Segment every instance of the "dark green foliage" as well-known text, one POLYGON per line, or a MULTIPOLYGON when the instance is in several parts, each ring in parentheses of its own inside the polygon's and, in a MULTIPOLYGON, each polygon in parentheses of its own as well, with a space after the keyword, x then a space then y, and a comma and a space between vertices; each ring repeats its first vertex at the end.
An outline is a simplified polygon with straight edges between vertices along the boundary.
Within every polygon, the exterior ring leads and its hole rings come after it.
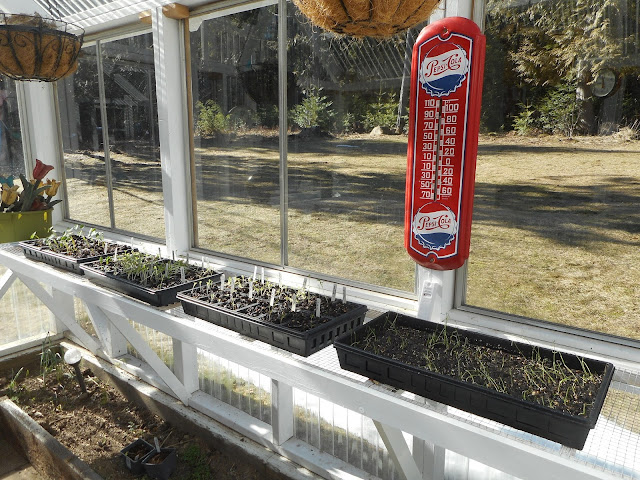
POLYGON ((513 127, 519 134, 524 135, 535 133, 560 134, 570 137, 577 133, 585 133, 585 129, 580 120, 581 102, 577 99, 576 90, 576 84, 569 83, 543 89, 539 92, 539 96, 533 98, 533 103, 525 105, 519 104, 520 111, 516 116, 513 123, 513 127))
POLYGON ((333 102, 328 99, 328 97, 322 94, 322 89, 317 87, 311 87, 305 92, 305 98, 291 109, 289 113, 289 119, 303 129, 318 127, 326 131, 332 130, 335 113, 332 108, 333 102))
POLYGON ((190 467, 190 474, 187 480, 207 480, 211 478, 211 471, 209 467, 206 454, 201 450, 199 446, 195 444, 187 446, 182 456, 182 460, 190 467))
POLYGON ((200 135, 210 136, 226 132, 228 130, 230 123, 230 119, 229 115, 225 115, 222 111, 219 105, 212 100, 207 100, 204 104, 201 102, 197 102, 196 107, 198 118, 196 125, 196 132, 200 135))

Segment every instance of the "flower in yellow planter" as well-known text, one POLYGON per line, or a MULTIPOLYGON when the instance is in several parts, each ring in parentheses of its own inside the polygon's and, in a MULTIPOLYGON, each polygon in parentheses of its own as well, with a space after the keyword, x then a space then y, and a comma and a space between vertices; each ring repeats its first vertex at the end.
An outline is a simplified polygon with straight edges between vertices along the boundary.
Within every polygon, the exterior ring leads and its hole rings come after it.
POLYGON ((6 183, 2 183, 2 189, 1 200, 3 205, 7 205, 9 206, 14 204, 18 198, 18 191, 19 187, 18 185, 10 186, 6 183))
POLYGON ((48 196, 51 197, 56 196, 59 186, 60 188, 61 182, 51 179, 47 179, 46 183, 45 185, 49 187, 48 189, 43 192, 48 196))
POLYGON ((62 200, 51 200, 57 193, 61 183, 53 179, 44 180, 44 177, 55 167, 45 164, 36 158, 36 164, 32 173, 33 179, 30 183, 23 174, 20 174, 20 185, 14 185, 14 176, 5 177, 0 175, 0 181, 2 179, 0 213, 21 212, 40 210, 48 210, 62 200))

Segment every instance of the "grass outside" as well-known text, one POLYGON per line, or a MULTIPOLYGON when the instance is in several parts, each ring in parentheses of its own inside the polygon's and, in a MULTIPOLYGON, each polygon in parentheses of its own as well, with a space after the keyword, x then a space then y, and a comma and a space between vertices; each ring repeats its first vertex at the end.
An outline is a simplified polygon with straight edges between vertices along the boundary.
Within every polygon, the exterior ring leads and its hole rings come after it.
MULTIPOLYGON (((480 140, 468 281, 467 304, 638 339, 640 316, 640 143, 612 136, 569 139, 550 137, 482 136, 480 140)), ((403 247, 404 187, 407 137, 354 135, 335 138, 292 138, 289 143, 289 264, 300 268, 408 291, 413 289, 414 267, 403 247)), ((200 247, 278 264, 280 260, 279 163, 277 137, 248 135, 199 147, 196 162, 199 240, 200 247)), ((143 160, 139 169, 131 157, 117 156, 116 209, 134 231, 164 238, 164 223, 160 221, 161 191, 156 181, 159 166, 143 160)), ((78 167, 70 183, 70 210, 81 220, 91 215, 91 205, 85 200, 104 191, 99 175, 88 178, 78 167)))
POLYGON ((467 303, 473 305, 632 338, 640 338, 638 323, 640 319, 640 165, 638 160, 640 141, 627 142, 612 138, 581 138, 573 140, 554 138, 482 137, 478 159, 475 204, 468 278, 467 303))

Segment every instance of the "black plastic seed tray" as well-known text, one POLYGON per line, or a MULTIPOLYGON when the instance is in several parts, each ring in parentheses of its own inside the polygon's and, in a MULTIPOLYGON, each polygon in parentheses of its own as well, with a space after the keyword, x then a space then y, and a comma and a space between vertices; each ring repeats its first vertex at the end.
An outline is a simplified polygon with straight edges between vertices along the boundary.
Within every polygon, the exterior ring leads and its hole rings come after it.
POLYGON ((104 286, 148 303, 153 306, 165 306, 178 302, 176 296, 179 291, 191 289, 197 282, 218 281, 222 274, 218 273, 169 287, 160 289, 155 289, 146 287, 122 277, 107 273, 93 267, 93 263, 81 264, 81 268, 84 272, 87 278, 98 285, 104 286))
MULTIPOLYGON (((48 264, 79 275, 85 274, 80 267, 81 264, 94 262, 108 255, 102 255, 83 258, 77 258, 54 252, 46 248, 40 247, 36 245, 34 240, 19 242, 23 250, 25 257, 37 261, 43 262, 48 264)), ((117 250, 121 253, 125 253, 132 250, 130 246, 123 245, 117 250)))
POLYGON ((329 317, 328 321, 309 330, 299 331, 280 325, 261 320, 262 316, 253 317, 243 313, 247 307, 237 310, 233 310, 195 298, 180 292, 177 296, 181 302, 185 313, 237 332, 249 337, 259 340, 287 351, 306 357, 332 344, 336 337, 351 331, 363 323, 367 309, 364 305, 354 304, 353 309, 337 317, 329 317))
MULTIPOLYGON (((387 319, 397 317, 396 325, 432 332, 443 327, 437 324, 392 312, 388 312, 336 340, 335 345, 342 368, 375 380, 504 424, 577 449, 582 449, 590 430, 595 426, 613 375, 614 369, 613 364, 585 358, 586 365, 594 373, 603 373, 603 379, 588 416, 573 415, 447 376, 416 367, 360 349, 352 344, 366 337, 370 329, 383 329, 387 319)), ((531 355, 534 346, 447 327, 447 332, 455 332, 463 338, 468 338, 470 343, 479 344, 504 351, 531 355)), ((581 365, 576 355, 562 352, 562 357, 568 367, 580 369, 581 365)), ((553 358, 554 351, 539 347, 541 358, 553 358)))

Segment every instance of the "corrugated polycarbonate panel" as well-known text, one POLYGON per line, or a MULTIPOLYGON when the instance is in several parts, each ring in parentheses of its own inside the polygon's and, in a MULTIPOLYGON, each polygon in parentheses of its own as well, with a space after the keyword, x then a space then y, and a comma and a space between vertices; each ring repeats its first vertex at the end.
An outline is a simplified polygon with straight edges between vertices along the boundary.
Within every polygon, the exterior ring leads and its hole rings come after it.
POLYGON ((54 1, 42 0, 34 0, 34 3, 41 7, 44 11, 49 12, 50 16, 54 18, 63 18, 86 11, 93 8, 98 7, 112 3, 110 0, 58 0, 54 1))

